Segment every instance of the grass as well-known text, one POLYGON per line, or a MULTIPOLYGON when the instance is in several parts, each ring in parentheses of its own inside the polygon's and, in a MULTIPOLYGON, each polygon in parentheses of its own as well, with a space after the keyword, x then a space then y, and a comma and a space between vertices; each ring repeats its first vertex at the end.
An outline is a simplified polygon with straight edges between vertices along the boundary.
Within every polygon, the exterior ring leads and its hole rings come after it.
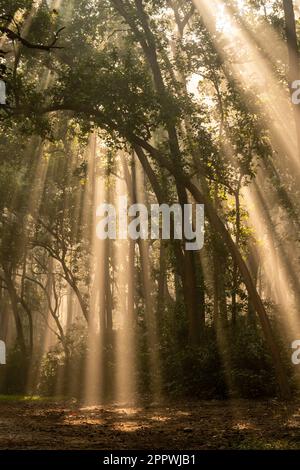
POLYGON ((299 444, 295 443, 285 439, 278 439, 274 438, 274 440, 255 439, 251 438, 248 439, 246 438, 243 443, 240 443, 234 447, 237 450, 294 450, 299 449, 299 444))
POLYGON ((65 400, 61 397, 49 397, 34 395, 1 395, 0 393, 0 403, 19 402, 25 402, 23 401, 32 402, 55 402, 63 400, 65 400))

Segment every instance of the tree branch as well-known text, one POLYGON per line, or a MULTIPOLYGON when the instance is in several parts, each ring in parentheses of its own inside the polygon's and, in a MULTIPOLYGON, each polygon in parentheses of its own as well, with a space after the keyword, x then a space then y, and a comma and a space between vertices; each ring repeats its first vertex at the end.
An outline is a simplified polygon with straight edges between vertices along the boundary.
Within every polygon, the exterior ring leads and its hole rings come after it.
MULTIPOLYGON (((54 49, 62 49, 62 47, 56 45, 59 38, 59 34, 66 28, 64 27, 60 28, 55 34, 54 32, 54 37, 52 43, 48 45, 34 44, 29 41, 22 36, 18 27, 17 28, 18 31, 16 32, 6 26, 0 26, 0 32, 4 34, 12 41, 17 41, 21 43, 25 47, 29 49, 34 49, 49 52, 54 49)), ((0 16, 0 20, 7 19, 6 17, 0 16)))

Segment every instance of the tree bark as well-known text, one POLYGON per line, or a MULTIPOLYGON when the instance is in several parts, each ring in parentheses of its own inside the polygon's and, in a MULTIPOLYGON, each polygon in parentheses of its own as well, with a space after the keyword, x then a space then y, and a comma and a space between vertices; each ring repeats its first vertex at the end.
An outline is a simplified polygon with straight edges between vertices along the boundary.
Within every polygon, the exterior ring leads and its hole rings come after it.
MULTIPOLYGON (((294 91, 292 87, 293 81, 300 80, 299 57, 299 53, 297 36, 296 27, 295 14, 292 0, 283 0, 283 5, 285 20, 285 26, 287 43, 289 63, 289 68, 288 77, 290 90, 292 95, 294 91)), ((298 150, 298 157, 300 160, 300 105, 293 104, 293 109, 295 121, 298 150)))
POLYGON ((18 296, 16 292, 14 284, 12 280, 10 270, 5 266, 3 266, 3 270, 5 275, 5 280, 7 287, 10 299, 15 322, 17 338, 17 342, 24 357, 28 357, 28 353, 24 335, 23 327, 20 316, 19 309, 19 303, 18 296))

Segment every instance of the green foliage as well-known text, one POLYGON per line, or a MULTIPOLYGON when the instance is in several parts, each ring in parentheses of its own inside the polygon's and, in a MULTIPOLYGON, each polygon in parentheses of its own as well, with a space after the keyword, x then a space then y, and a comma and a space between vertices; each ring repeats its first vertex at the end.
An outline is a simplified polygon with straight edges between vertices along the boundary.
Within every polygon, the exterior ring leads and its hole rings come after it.
POLYGON ((7 356, 7 363, 5 366, 1 366, 0 375, 0 389, 2 394, 14 395, 17 394, 22 394, 26 393, 27 382, 28 378, 29 364, 28 358, 25 358, 19 348, 15 347, 14 349, 10 350, 7 356))
POLYGON ((66 338, 69 352, 67 359, 61 344, 58 344, 45 354, 41 362, 41 365, 38 389, 39 394, 46 396, 73 396, 82 397, 84 391, 82 387, 84 380, 86 352, 86 330, 78 326, 73 326, 66 338))

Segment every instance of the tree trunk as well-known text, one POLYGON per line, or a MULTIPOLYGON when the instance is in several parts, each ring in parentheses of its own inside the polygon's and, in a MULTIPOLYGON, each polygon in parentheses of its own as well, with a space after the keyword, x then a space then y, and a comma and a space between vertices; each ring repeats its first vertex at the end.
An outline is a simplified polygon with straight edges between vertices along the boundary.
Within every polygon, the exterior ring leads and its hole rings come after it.
MULTIPOLYGON (((295 14, 292 0, 283 0, 283 4, 285 20, 285 25, 289 62, 289 70, 288 77, 290 90, 292 95, 294 91, 292 87, 293 82, 300 79, 299 58, 299 54, 296 27, 295 14)), ((300 105, 293 104, 293 108, 296 128, 296 132, 298 148, 298 157, 300 160, 300 105)))
POLYGON ((25 358, 28 357, 28 353, 24 335, 23 327, 20 316, 19 309, 19 305, 18 296, 16 292, 14 284, 11 278, 11 274, 9 270, 6 266, 3 266, 3 270, 5 275, 5 280, 7 287, 10 299, 15 322, 17 338, 17 342, 19 346, 21 351, 25 358))
MULTIPOLYGON (((199 343, 201 335, 205 322, 205 315, 203 315, 203 309, 200 305, 201 299, 198 298, 197 280, 194 253, 182 250, 181 243, 177 240, 173 240, 174 251, 180 271, 180 275, 182 280, 184 301, 187 313, 189 330, 189 337, 191 344, 196 346, 199 343)), ((160 205, 164 203, 162 188, 143 151, 138 145, 135 148, 136 153, 151 184, 156 196, 157 200, 160 205)))

